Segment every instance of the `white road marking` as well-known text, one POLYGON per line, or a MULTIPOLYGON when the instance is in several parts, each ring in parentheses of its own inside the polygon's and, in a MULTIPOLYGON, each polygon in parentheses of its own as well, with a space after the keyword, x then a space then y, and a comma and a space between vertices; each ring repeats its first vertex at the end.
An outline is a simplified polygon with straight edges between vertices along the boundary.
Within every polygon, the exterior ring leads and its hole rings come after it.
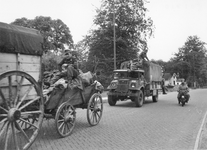
POLYGON ((207 115, 207 110, 203 118, 202 123, 200 127, 199 131, 197 135, 196 141, 194 146, 194 150, 198 150, 199 143, 201 135, 205 122, 207 115))

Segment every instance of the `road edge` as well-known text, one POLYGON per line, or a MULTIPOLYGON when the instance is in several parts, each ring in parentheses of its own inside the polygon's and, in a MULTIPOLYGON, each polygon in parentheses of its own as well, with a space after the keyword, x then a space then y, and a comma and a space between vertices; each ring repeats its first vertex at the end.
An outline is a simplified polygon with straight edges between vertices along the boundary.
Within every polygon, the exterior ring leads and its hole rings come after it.
POLYGON ((198 134, 197 133, 196 141, 194 146, 194 150, 198 150, 200 141, 200 139, 203 129, 204 125, 206 121, 207 113, 207 111, 206 111, 201 124, 198 134))

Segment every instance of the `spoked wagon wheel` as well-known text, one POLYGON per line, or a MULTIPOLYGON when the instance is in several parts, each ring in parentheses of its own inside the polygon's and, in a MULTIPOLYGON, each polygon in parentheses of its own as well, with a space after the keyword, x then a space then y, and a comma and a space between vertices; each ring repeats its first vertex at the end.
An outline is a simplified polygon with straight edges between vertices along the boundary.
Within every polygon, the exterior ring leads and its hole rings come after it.
POLYGON ((39 86, 32 76, 24 72, 20 71, 10 71, 0 75, 0 146, 2 150, 25 150, 29 148, 36 138, 42 124, 44 111, 44 107, 43 102, 42 93, 39 86))
POLYGON ((87 117, 88 123, 92 126, 94 126, 98 124, 102 116, 103 110, 103 104, 101 95, 98 93, 96 93, 92 95, 88 103, 87 112, 87 117))
POLYGON ((28 122, 21 121, 23 120, 19 120, 15 121, 19 124, 17 125, 16 123, 15 126, 17 129, 18 130, 22 130, 18 127, 20 127, 24 130, 28 130, 32 127, 31 123, 32 124, 36 123, 34 122, 37 121, 37 118, 26 118, 24 119, 28 122))
POLYGON ((73 130, 73 129, 75 125, 76 114, 75 109, 73 106, 66 102, 65 102, 61 104, 58 109, 56 113, 55 119, 56 127, 57 130, 60 136, 63 137, 69 136, 73 130))

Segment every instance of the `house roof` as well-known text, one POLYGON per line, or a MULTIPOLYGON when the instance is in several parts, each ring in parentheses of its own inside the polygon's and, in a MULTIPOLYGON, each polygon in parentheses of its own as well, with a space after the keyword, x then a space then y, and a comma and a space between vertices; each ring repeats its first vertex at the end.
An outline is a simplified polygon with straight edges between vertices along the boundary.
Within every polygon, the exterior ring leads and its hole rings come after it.
POLYGON ((183 78, 179 78, 178 77, 177 82, 181 82, 186 80, 183 78))

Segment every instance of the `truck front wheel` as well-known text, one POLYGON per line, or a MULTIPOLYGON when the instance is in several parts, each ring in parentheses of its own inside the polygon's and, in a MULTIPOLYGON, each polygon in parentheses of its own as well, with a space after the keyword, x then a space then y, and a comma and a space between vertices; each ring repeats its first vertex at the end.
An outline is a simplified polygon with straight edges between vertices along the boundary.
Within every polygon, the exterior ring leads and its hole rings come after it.
POLYGON ((137 93, 135 97, 134 96, 134 100, 136 107, 142 107, 144 100, 144 95, 142 91, 140 90, 141 91, 137 91, 137 93))
POLYGON ((115 106, 116 104, 116 100, 114 96, 110 95, 108 95, 108 102, 110 106, 115 106))

